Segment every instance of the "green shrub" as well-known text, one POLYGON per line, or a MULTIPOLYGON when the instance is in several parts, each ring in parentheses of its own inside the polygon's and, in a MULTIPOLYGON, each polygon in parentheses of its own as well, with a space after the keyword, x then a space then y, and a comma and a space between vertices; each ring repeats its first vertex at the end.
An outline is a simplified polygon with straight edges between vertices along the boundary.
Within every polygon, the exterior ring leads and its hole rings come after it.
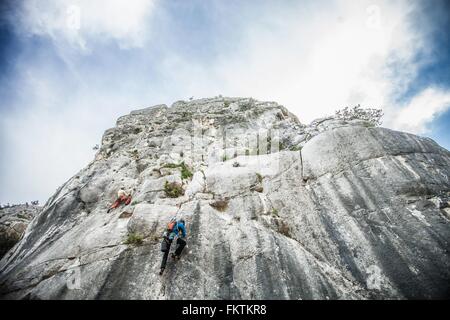
POLYGON ((181 184, 174 182, 170 183, 167 181, 166 180, 164 187, 164 191, 166 195, 167 196, 171 198, 176 198, 182 195, 184 195, 184 191, 181 185, 181 184))
POLYGON ((174 163, 164 165, 163 168, 181 168, 181 175, 182 179, 187 179, 192 177, 193 175, 193 174, 185 164, 183 161, 181 164, 172 164, 174 163))
POLYGON ((183 161, 181 164, 181 175, 182 179, 187 179, 192 177, 193 175, 193 174, 185 164, 183 161))
POLYGON ((136 233, 129 233, 127 238, 125 242, 125 244, 132 245, 140 245, 143 243, 143 239, 142 235, 140 235, 136 233))

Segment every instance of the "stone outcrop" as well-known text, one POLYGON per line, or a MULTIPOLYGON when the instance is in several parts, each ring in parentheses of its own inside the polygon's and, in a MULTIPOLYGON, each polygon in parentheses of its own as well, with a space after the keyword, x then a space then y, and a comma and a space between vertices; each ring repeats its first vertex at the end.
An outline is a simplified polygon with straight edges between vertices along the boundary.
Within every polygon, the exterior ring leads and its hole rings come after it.
POLYGON ((173 103, 171 108, 161 105, 136 111, 118 119, 117 126, 106 131, 95 159, 61 187, 32 221, 21 241, 0 261, 0 296, 10 299, 375 299, 448 298, 450 294, 450 207, 450 153, 430 139, 378 127, 366 119, 324 118, 305 126, 285 108, 276 103, 237 98, 215 98, 173 103), (181 261, 170 262, 163 276, 159 275, 161 235, 168 220, 175 215, 187 221, 188 243, 181 261), (106 212, 120 187, 133 191, 133 202, 108 213, 106 212), (129 235, 137 235, 144 240, 140 245, 127 242, 129 235), (176 185, 178 190, 167 190, 176 185))
POLYGON ((37 215, 41 208, 36 205, 28 205, 25 204, 21 205, 16 205, 0 208, 0 259, 20 240, 32 218, 37 215))

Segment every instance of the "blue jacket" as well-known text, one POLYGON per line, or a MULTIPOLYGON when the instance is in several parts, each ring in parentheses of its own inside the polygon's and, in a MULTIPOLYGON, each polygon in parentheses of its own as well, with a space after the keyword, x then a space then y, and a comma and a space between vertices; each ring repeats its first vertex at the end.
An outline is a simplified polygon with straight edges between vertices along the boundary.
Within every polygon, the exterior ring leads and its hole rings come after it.
POLYGON ((177 222, 174 227, 171 233, 170 232, 169 238, 173 240, 175 236, 179 236, 179 230, 181 230, 182 235, 180 236, 185 237, 186 237, 186 231, 185 226, 182 222, 178 221, 177 222))

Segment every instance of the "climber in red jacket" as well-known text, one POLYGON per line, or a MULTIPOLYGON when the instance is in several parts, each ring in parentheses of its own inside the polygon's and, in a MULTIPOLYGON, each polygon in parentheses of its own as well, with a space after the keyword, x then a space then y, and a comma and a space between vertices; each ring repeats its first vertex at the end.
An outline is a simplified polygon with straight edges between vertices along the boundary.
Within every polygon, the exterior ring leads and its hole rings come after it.
POLYGON ((132 198, 130 194, 124 191, 122 187, 118 192, 118 197, 116 200, 112 205, 107 211, 109 213, 111 210, 116 208, 122 204, 128 205, 131 201, 132 198))

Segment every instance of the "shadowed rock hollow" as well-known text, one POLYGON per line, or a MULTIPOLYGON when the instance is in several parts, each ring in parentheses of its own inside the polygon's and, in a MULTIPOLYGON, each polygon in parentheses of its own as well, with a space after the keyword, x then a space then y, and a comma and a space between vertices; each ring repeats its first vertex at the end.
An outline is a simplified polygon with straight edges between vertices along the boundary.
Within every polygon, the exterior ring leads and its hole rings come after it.
POLYGON ((324 118, 303 126, 288 110, 274 102, 263 102, 240 98, 214 98, 175 103, 171 108, 161 105, 133 112, 118 119, 116 127, 106 131, 95 160, 59 188, 29 225, 23 238, 0 261, 0 296, 11 299, 377 299, 450 298, 450 207, 450 153, 430 139, 378 127, 366 119, 324 118), (187 221, 188 245, 180 262, 169 261, 165 274, 159 277, 161 235, 169 218, 175 214, 187 221), (120 186, 133 190, 133 201, 128 205, 106 213, 120 186), (182 185, 182 193, 167 197, 166 182, 182 185), (125 244, 128 234, 143 236, 143 245, 125 244))

